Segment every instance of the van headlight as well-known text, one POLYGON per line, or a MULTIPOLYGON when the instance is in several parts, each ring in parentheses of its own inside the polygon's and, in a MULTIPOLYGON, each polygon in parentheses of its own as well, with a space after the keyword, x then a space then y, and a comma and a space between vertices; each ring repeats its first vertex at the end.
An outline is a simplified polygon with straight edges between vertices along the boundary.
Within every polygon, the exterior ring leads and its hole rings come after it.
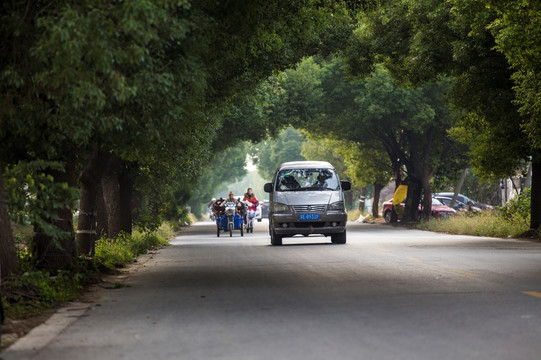
POLYGON ((287 204, 279 203, 273 203, 273 208, 274 212, 290 212, 289 206, 285 205, 287 204))
POLYGON ((329 206, 329 210, 339 211, 343 211, 345 208, 344 203, 341 201, 333 203, 329 206))

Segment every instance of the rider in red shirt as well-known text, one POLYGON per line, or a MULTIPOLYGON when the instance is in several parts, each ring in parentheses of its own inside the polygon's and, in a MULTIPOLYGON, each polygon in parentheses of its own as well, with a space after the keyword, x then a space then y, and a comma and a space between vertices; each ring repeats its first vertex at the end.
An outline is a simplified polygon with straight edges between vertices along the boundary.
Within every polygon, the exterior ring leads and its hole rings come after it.
MULTIPOLYGON (((248 188, 246 193, 244 195, 243 201, 247 204, 248 208, 248 211, 253 211, 255 212, 259 203, 259 202, 253 193, 252 188, 248 188)), ((245 213, 244 219, 245 225, 247 222, 247 216, 245 213)))

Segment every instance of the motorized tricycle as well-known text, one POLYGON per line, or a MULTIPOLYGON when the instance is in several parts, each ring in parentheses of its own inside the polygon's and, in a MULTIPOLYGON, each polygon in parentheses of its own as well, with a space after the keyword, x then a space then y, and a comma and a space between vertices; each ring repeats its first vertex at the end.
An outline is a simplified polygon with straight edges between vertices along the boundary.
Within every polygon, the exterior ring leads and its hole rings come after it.
POLYGON ((220 231, 229 232, 231 238, 234 230, 240 230, 241 236, 243 236, 244 232, 244 217, 245 207, 244 203, 240 202, 238 206, 235 202, 226 202, 222 205, 225 209, 216 217, 217 231, 217 237, 221 236, 220 235, 220 231))

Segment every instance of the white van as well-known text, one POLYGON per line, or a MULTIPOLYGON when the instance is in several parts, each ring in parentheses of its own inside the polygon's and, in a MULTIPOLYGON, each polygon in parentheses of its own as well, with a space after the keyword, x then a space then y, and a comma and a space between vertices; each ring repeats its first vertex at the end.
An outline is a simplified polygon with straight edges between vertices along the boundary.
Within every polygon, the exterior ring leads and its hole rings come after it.
POLYGON ((265 184, 264 190, 270 194, 269 223, 269 230, 272 245, 282 245, 282 238, 298 235, 308 236, 314 234, 318 234, 331 237, 332 244, 346 244, 346 229, 347 215, 345 209, 343 191, 350 190, 351 186, 350 182, 340 180, 333 166, 327 162, 315 161, 300 161, 298 162, 289 162, 281 164, 276 172, 272 183, 265 184))

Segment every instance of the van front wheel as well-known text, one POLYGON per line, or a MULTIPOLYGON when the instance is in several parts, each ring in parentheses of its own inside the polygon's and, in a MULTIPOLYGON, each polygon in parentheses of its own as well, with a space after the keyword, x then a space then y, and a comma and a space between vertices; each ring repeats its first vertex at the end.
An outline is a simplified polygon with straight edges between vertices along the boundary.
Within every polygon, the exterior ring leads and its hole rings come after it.
POLYGON ((282 236, 276 235, 275 231, 273 230, 271 230, 271 245, 276 246, 281 246, 282 244, 282 236))
POLYGON ((346 231, 342 232, 344 233, 334 234, 332 234, 331 237, 331 242, 334 244, 346 244, 346 231))

